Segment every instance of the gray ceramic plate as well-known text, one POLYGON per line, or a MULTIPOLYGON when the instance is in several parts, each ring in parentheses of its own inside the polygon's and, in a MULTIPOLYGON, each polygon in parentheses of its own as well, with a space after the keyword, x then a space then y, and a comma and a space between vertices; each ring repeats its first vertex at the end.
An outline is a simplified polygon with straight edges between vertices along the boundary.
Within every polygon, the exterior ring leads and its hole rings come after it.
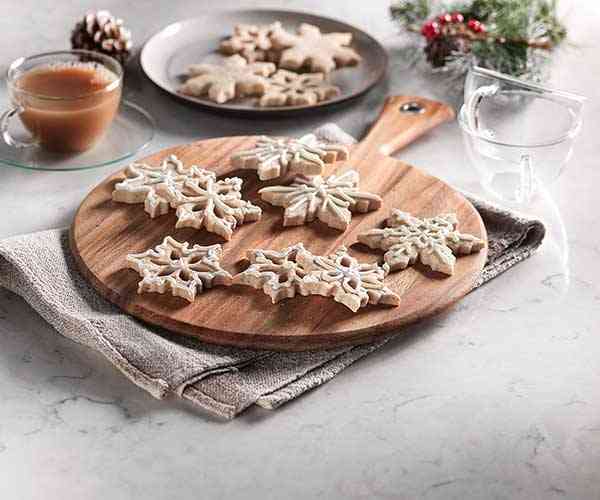
POLYGON ((284 114, 329 106, 357 97, 371 88, 384 76, 387 66, 387 54, 384 48, 373 38, 364 32, 348 24, 328 18, 313 15, 306 13, 281 10, 260 10, 222 11, 202 17, 174 23, 161 30, 149 39, 142 50, 140 58, 142 69, 153 82, 164 90, 177 97, 198 105, 220 111, 261 115, 284 114), (350 32, 353 36, 352 46, 362 56, 362 61, 357 66, 338 69, 330 75, 330 81, 341 88, 341 94, 335 98, 312 106, 300 106, 263 108, 255 107, 250 99, 233 100, 223 104, 217 104, 209 100, 181 95, 177 91, 183 80, 184 71, 189 64, 220 59, 222 57, 217 51, 220 41, 232 31, 234 25, 241 23, 267 24, 277 20, 281 21, 285 28, 293 30, 302 22, 318 25, 323 32, 350 32))

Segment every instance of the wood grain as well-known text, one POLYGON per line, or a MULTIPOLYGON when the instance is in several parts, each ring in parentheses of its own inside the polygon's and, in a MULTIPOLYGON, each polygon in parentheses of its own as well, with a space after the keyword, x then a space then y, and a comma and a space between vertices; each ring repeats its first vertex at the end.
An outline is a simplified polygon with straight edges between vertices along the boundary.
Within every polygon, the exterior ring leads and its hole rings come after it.
POLYGON ((380 154, 391 155, 440 124, 454 119, 455 113, 451 107, 443 103, 416 96, 392 96, 387 98, 379 117, 370 130, 366 138, 360 142, 370 148, 374 146, 379 149, 380 154), (410 109, 415 109, 415 111, 402 111, 403 105, 408 105, 410 109))
MULTIPOLYGON (((441 121, 440 113, 447 118, 453 116, 437 102, 433 115, 399 115, 396 109, 398 103, 416 97, 390 99, 379 120, 366 140, 353 147, 350 161, 329 165, 326 174, 343 172, 352 166, 361 173, 361 189, 379 194, 385 202, 380 210, 362 215, 355 215, 348 230, 342 233, 316 222, 303 226, 282 228, 282 210, 262 202, 256 192, 266 184, 259 181, 253 171, 233 171, 229 161, 231 152, 254 145, 255 137, 233 137, 205 140, 164 150, 150 156, 143 161, 158 164, 167 154, 175 154, 186 163, 191 162, 213 169, 219 176, 237 175, 244 179, 244 197, 263 207, 262 221, 243 225, 235 232, 232 240, 225 243, 217 235, 192 229, 175 230, 175 216, 173 212, 153 220, 144 212, 143 205, 129 205, 111 201, 113 184, 123 176, 120 171, 101 183, 84 200, 75 217, 71 232, 71 247, 81 272, 102 295, 130 314, 147 322, 213 343, 245 347, 295 351, 369 342, 382 333, 398 331, 401 326, 437 312, 453 304, 470 290, 484 265, 487 251, 459 258, 454 276, 444 277, 417 265, 387 277, 388 286, 403 296, 401 305, 396 308, 369 306, 354 314, 344 306, 325 297, 300 297, 273 304, 261 291, 239 286, 215 288, 203 293, 192 303, 167 295, 135 293, 140 276, 126 267, 126 254, 143 251, 160 243, 167 234, 194 244, 224 243, 224 267, 233 273, 243 269, 246 250, 252 248, 279 249, 301 241, 313 253, 326 254, 345 244, 359 260, 371 261, 382 256, 356 243, 358 234, 382 223, 394 207, 421 216, 429 216, 450 211, 458 215, 461 230, 486 239, 485 229, 479 215, 466 199, 440 180, 404 163, 381 154, 379 150, 382 145, 392 151, 429 129, 431 120, 441 121), (396 132, 401 132, 405 135, 399 140, 396 132)), ((431 101, 424 101, 428 111, 431 101)))

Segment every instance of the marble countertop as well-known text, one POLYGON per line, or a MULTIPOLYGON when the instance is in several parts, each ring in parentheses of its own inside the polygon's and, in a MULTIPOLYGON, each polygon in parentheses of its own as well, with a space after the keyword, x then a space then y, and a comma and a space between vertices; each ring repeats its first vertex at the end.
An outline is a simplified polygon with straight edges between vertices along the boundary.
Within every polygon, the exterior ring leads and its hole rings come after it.
MULTIPOLYGON (((552 85, 589 96, 581 135, 566 173, 530 211, 548 221, 549 235, 542 250, 535 256, 467 297, 453 312, 419 326, 318 389, 272 413, 255 407, 231 423, 218 422, 176 401, 157 401, 138 389, 94 353, 57 335, 19 296, 0 290, 0 499, 112 499, 280 498, 573 499, 600 499, 600 417, 600 243, 598 146, 600 59, 600 4, 592 1, 560 2, 574 45, 560 50, 553 60, 552 85)), ((157 119, 158 131, 152 150, 198 138, 257 131, 284 134, 301 133, 324 121, 333 121, 360 137, 378 113, 385 95, 404 93, 444 99, 444 87, 392 58, 388 80, 352 106, 301 119, 261 121, 215 117, 166 97, 134 68, 127 73, 126 97, 149 109, 157 119)), ((0 166, 0 237, 68 225, 83 195, 118 166, 77 173, 28 172, 0 166)), ((0 70, 17 56, 67 47, 68 31, 78 16, 95 5, 90 1, 43 2, 7 0, 10 14, 1 17, 0 70)), ((467 160, 456 122, 444 125, 402 151, 399 157, 461 187, 476 190, 476 177, 467 160)), ((331 2, 316 1, 219 1, 219 8, 257 5, 301 9, 333 16, 360 26, 391 47, 395 29, 387 17, 387 0, 331 2)), ((108 0, 101 5, 124 17, 139 43, 167 23, 208 12, 212 3, 148 0, 133 3, 108 0)), ((6 106, 6 89, 2 83, 0 101, 6 106)))

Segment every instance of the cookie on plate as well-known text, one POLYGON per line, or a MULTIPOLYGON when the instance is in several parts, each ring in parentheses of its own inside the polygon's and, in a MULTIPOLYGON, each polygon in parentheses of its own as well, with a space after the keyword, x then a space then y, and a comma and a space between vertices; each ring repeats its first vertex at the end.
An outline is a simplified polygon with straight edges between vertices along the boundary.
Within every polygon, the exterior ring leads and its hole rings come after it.
POLYGON ((276 57, 270 37, 273 32, 281 28, 281 23, 277 21, 267 25, 239 24, 234 27, 233 34, 225 40, 220 43, 220 52, 226 55, 231 55, 238 54, 245 58, 248 62, 263 61, 274 61, 276 57))
POLYGON ((339 67, 355 65, 361 60, 360 55, 349 46, 352 40, 352 33, 324 33, 316 26, 304 23, 298 27, 296 34, 290 33, 283 28, 275 30, 270 37, 274 49, 282 51, 278 63, 280 68, 295 70, 307 67, 313 72, 327 73, 339 67))
POLYGON ((326 81, 324 73, 311 73, 299 74, 288 70, 280 69, 269 78, 270 86, 258 102, 260 107, 288 106, 313 105, 328 100, 340 94, 340 88, 326 81))
POLYGON ((274 64, 269 62, 257 62, 249 63, 241 56, 237 54, 227 58, 220 64, 211 64, 207 63, 191 65, 188 69, 188 80, 178 89, 181 93, 195 97, 207 96, 212 101, 221 104, 238 97, 247 96, 262 96, 269 87, 268 76, 275 72, 276 68, 274 64))

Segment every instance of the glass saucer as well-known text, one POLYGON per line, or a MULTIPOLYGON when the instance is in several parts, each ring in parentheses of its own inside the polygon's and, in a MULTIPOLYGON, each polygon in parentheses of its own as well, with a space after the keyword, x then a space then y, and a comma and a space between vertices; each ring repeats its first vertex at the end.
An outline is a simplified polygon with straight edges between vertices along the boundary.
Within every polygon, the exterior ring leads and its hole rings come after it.
MULTIPOLYGON (((89 150, 82 153, 58 153, 46 151, 39 147, 35 146, 27 148, 17 148, 7 145, 0 137, 0 164, 26 169, 39 170, 62 171, 90 169, 104 166, 121 161, 132 156, 147 146, 154 137, 155 129, 154 119, 142 108, 130 102, 122 100, 118 113, 102 140, 89 150)), ((22 126, 14 126, 16 135, 27 135, 22 126)))

